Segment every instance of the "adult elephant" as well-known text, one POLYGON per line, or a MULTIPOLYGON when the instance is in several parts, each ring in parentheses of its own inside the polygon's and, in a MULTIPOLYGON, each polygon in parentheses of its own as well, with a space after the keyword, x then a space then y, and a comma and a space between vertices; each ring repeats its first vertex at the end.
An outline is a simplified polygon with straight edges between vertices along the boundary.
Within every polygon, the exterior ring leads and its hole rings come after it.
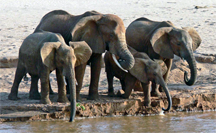
POLYGON ((138 51, 147 53, 151 59, 160 59, 164 61, 168 69, 167 73, 163 76, 165 81, 167 81, 167 78, 171 68, 172 62, 173 57, 174 59, 174 54, 184 59, 188 62, 191 73, 191 77, 189 78, 188 79, 188 74, 186 71, 184 75, 184 80, 186 84, 190 86, 194 84, 196 80, 197 74, 196 62, 194 57, 193 55, 193 51, 198 48, 201 42, 201 39, 197 32, 192 28, 177 28, 169 21, 161 21, 163 22, 153 21, 146 18, 139 18, 132 22, 128 27, 126 31, 126 40, 128 45, 129 45, 138 51))
MULTIPOLYGON (((35 32, 42 30, 61 34, 65 40, 66 44, 70 41, 86 41, 91 48, 93 53, 88 62, 91 66, 91 79, 90 83, 88 99, 94 100, 99 98, 98 91, 98 85, 101 68, 102 54, 106 50, 110 51, 111 53, 116 55, 120 57, 118 62, 122 68, 128 70, 133 67, 134 63, 134 59, 127 47, 125 36, 125 28, 122 19, 115 15, 111 14, 102 14, 98 12, 94 11, 85 12, 84 14, 75 16, 68 13, 68 12, 61 10, 55 10, 50 12, 44 16, 35 30, 35 32)), ((82 86, 83 78, 86 66, 86 64, 83 64, 76 67, 75 70, 77 82, 78 84, 76 90, 77 96, 77 100, 79 100, 79 94, 82 86)))

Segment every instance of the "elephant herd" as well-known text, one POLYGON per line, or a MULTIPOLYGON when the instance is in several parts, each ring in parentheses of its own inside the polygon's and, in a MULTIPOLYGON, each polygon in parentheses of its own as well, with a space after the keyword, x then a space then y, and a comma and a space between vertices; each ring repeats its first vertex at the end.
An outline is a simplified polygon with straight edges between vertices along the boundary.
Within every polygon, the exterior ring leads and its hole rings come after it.
POLYGON ((196 62, 192 52, 197 49, 201 43, 201 39, 197 32, 192 28, 188 27, 182 28, 177 28, 169 21, 153 21, 146 18, 139 18, 132 22, 126 30, 122 19, 116 15, 110 14, 104 14, 94 11, 88 11, 83 14, 75 16, 63 10, 55 10, 48 13, 43 17, 33 33, 25 38, 19 50, 19 58, 14 81, 8 99, 13 100, 19 99, 18 94, 18 86, 24 76, 28 73, 31 77, 31 84, 29 98, 40 100, 40 103, 46 104, 50 104, 49 94, 53 92, 50 85, 49 74, 54 70, 56 70, 57 83, 58 87, 58 102, 70 102, 65 94, 70 94, 71 112, 70 121, 73 121, 76 113, 76 101, 80 101, 80 93, 86 66, 91 65, 91 75, 88 98, 90 100, 94 100, 99 98, 98 90, 98 86, 101 69, 102 58, 102 54, 107 51, 104 56, 105 69, 107 74, 108 86, 108 96, 115 96, 113 85, 113 76, 119 78, 123 89, 125 93, 120 97, 129 98, 131 92, 134 87, 136 82, 140 82, 144 93, 144 106, 150 106, 151 101, 150 96, 159 96, 162 89, 165 93, 169 104, 167 108, 162 110, 168 111, 172 105, 172 100, 166 84, 167 80, 172 64, 172 59, 177 55, 188 62, 190 70, 190 79, 185 71, 184 80, 187 85, 194 85, 197 75, 196 62), (41 82, 41 95, 38 90, 38 82, 39 78, 41 82), (64 76, 67 83, 65 86, 64 76))

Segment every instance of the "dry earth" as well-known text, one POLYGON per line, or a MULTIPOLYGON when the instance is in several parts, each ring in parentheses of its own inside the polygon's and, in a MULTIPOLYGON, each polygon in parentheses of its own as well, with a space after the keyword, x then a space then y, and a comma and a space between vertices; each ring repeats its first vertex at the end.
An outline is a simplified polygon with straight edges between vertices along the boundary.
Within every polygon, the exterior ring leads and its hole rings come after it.
MULTIPOLYGON (((215 45, 216 39, 215 35, 216 23, 216 2, 208 0, 204 2, 201 0, 194 1, 162 0, 148 0, 144 1, 138 0, 134 1, 130 0, 118 1, 110 0, 110 2, 85 0, 81 1, 75 0, 76 1, 65 0, 64 3, 57 0, 52 1, 50 0, 45 1, 39 0, 33 2, 22 0, 18 2, 13 0, 0 1, 0 17, 2 21, 0 23, 0 94, 0 121, 19 121, 45 119, 52 119, 67 118, 69 104, 56 103, 56 94, 49 97, 54 102, 50 105, 39 104, 39 100, 29 100, 28 95, 30 84, 30 76, 28 81, 22 81, 19 88, 19 96, 22 100, 14 101, 6 99, 9 93, 13 82, 16 68, 17 58, 19 48, 24 38, 33 32, 43 15, 52 10, 57 9, 63 9, 73 14, 80 14, 88 10, 96 10, 103 13, 112 13, 120 16, 123 20, 126 27, 134 20, 139 17, 147 17, 154 20, 169 20, 178 26, 190 26, 195 28, 198 32, 203 40, 201 45, 194 54, 196 56, 198 76, 195 86, 186 86, 183 81, 183 77, 184 71, 188 71, 188 64, 176 57, 175 58, 168 83, 173 102, 173 106, 170 112, 181 111, 193 111, 216 110, 216 59, 215 45)), ((90 75, 89 67, 87 67, 82 90, 82 100, 81 104, 86 108, 83 111, 81 107, 77 107, 77 117, 87 117, 98 116, 117 115, 158 114, 163 106, 167 106, 166 98, 164 94, 159 98, 152 98, 152 107, 146 108, 142 106, 143 96, 142 92, 134 92, 128 100, 107 97, 107 84, 105 71, 102 69, 99 86, 100 101, 92 101, 86 100, 88 90, 90 75)), ((55 73, 53 72, 50 76, 53 90, 57 93, 57 89, 55 73)), ((115 78, 114 85, 116 92, 121 89, 119 81, 115 78)))

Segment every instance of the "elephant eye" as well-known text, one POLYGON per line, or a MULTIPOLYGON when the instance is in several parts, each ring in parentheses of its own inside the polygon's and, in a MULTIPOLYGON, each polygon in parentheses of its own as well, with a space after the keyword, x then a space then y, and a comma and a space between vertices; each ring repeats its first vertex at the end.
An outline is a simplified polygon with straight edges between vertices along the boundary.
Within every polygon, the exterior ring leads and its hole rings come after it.
POLYGON ((177 43, 178 46, 182 45, 180 44, 182 43, 177 43))

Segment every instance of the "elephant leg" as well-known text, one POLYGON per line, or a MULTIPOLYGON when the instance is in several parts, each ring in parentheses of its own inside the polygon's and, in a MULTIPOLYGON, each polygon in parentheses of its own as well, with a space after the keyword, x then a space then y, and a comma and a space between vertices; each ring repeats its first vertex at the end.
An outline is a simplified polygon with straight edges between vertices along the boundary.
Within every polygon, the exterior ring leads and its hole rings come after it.
POLYGON ((105 60, 105 65, 106 69, 105 67, 106 73, 108 84, 108 96, 112 97, 115 96, 113 85, 113 80, 114 76, 112 71, 112 67, 109 61, 107 60, 109 59, 105 60))
POLYGON ((31 84, 29 98, 30 99, 40 100, 41 98, 41 97, 38 91, 38 82, 39 76, 35 75, 31 75, 31 84))
POLYGON ((141 83, 142 85, 144 96, 144 106, 145 106, 149 107, 151 104, 151 98, 150 91, 151 93, 150 89, 151 91, 150 84, 150 83, 145 84, 147 83, 141 83))
MULTIPOLYGON (((172 64, 173 59, 167 59, 164 61, 167 67, 167 71, 163 76, 163 80, 164 78, 165 83, 167 83, 168 78, 170 70, 171 70, 172 64)), ((159 90, 161 93, 163 90, 163 89, 160 85, 159 90)))
POLYGON ((131 94, 132 90, 134 87, 137 79, 131 75, 127 74, 129 75, 126 75, 124 82, 125 82, 125 92, 122 96, 123 98, 128 99, 131 94))
POLYGON ((107 73, 108 87, 108 96, 112 97, 115 96, 113 85, 113 81, 114 75, 113 77, 112 73, 107 73))
POLYGON ((160 85, 157 84, 152 82, 152 85, 151 96, 156 97, 157 97, 161 96, 161 92, 160 94, 159 87, 160 85))
POLYGON ((91 77, 89 91, 89 95, 87 99, 90 100, 94 100, 99 99, 98 88, 99 80, 101 69, 102 54, 92 54, 90 61, 91 59, 91 77))
POLYGON ((11 87, 11 91, 9 95, 8 94, 8 99, 11 100, 16 100, 20 99, 18 96, 18 88, 20 83, 22 79, 25 75, 26 74, 26 70, 24 66, 20 65, 20 64, 19 62, 15 73, 15 77, 12 88, 11 87))
POLYGON ((50 95, 55 94, 51 87, 51 84, 49 80, 49 94, 52 94, 50 95))
POLYGON ((122 87, 122 89, 125 93, 125 87, 126 89, 125 84, 124 80, 120 80, 121 85, 122 87))
POLYGON ((56 74, 58 87, 58 98, 57 102, 59 102, 64 103, 69 102, 69 101, 66 95, 66 87, 64 81, 64 77, 62 73, 62 71, 57 68, 56 70, 56 74))
POLYGON ((85 74, 85 70, 87 63, 80 65, 76 67, 75 68, 75 77, 77 82, 76 89, 76 99, 78 103, 81 99, 80 96, 80 92, 82 87, 84 74, 85 74))
POLYGON ((43 69, 39 70, 40 72, 41 89, 41 98, 40 103, 45 104, 51 104, 51 102, 49 98, 49 74, 50 74, 49 70, 46 69, 49 69, 44 67, 43 69))

